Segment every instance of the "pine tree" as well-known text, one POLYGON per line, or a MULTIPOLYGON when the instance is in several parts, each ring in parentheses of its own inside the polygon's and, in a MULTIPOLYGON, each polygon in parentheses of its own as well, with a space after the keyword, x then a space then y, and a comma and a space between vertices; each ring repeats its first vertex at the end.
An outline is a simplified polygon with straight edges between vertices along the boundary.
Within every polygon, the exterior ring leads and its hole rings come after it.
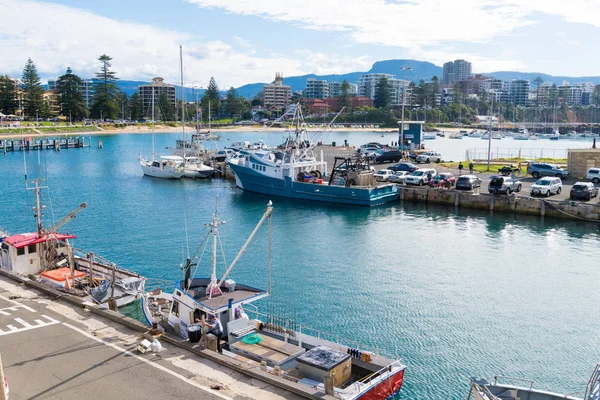
POLYGON ((22 78, 22 84, 24 104, 24 112, 26 116, 34 117, 39 114, 44 103, 43 96, 43 90, 38 72, 36 67, 32 60, 29 58, 24 68, 22 78))
POLYGON ((67 68, 66 73, 58 78, 55 91, 59 96, 60 114, 72 120, 80 120, 88 116, 88 112, 87 105, 85 101, 81 90, 82 80, 77 75, 73 74, 71 68, 67 68))
POLYGON ((388 106, 391 102, 391 86, 388 80, 385 76, 378 80, 375 90, 374 106, 378 108, 384 108, 388 106))
POLYGON ((130 114, 130 119, 135 121, 140 119, 144 116, 143 113, 143 104, 142 99, 139 92, 135 92, 129 99, 129 103, 128 107, 130 114))
POLYGON ((0 77, 0 112, 7 115, 16 114, 17 104, 17 93, 15 83, 12 79, 5 75, 0 77))
POLYGON ((209 111, 209 101, 210 103, 211 115, 213 116, 217 115, 221 107, 220 97, 218 85, 213 77, 210 78, 209 84, 207 88, 201 101, 201 105, 203 110, 203 115, 208 115, 209 111))
POLYGON ((100 72, 96 73, 96 82, 94 86, 95 91, 91 113, 94 118, 115 119, 120 111, 117 102, 117 92, 116 82, 118 79, 115 72, 110 70, 112 58, 106 55, 102 55, 98 59, 101 63, 101 67, 100 72))
MULTIPOLYGON (((161 119, 163 121, 175 121, 174 111, 166 92, 162 92, 159 96, 157 105, 160 111, 161 119)), ((157 115, 159 114, 154 114, 157 115)))
POLYGON ((345 108, 349 111, 351 105, 350 98, 350 85, 347 80, 343 80, 343 81, 340 88, 340 93, 338 102, 339 106, 340 109, 345 108))
POLYGON ((226 106, 226 112, 231 116, 240 114, 240 100, 237 94, 236 89, 232 86, 227 93, 226 106))

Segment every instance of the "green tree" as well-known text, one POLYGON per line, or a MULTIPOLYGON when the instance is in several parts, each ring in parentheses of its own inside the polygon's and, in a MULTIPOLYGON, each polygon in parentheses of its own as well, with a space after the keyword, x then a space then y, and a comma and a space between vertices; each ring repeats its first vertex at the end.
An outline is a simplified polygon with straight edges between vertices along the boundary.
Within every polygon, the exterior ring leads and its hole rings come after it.
POLYGON ((219 89, 214 77, 211 77, 207 88, 201 101, 201 105, 203 110, 204 115, 208 116, 209 112, 209 104, 210 106, 212 116, 217 115, 221 107, 220 96, 219 89))
POLYGON ((388 80, 385 76, 378 80, 375 90, 374 103, 375 108, 384 108, 388 106, 391 102, 392 98, 391 93, 391 86, 388 80))
POLYGON ((136 91, 129 99, 129 103, 128 107, 130 114, 130 119, 135 121, 140 119, 144 116, 143 111, 143 103, 140 94, 136 91))
MULTIPOLYGON (((258 106, 263 104, 263 98, 264 92, 262 91, 258 93, 257 93, 251 101, 251 106, 258 106)), ((294 98, 294 94, 293 93, 292 98, 294 98)), ((293 104, 293 101, 292 102, 293 104)))
POLYGON ((340 109, 344 108, 349 111, 350 111, 351 106, 350 93, 350 85, 347 80, 343 80, 343 81, 340 88, 340 93, 339 97, 338 102, 340 109))
POLYGON ((433 98, 432 101, 432 108, 436 109, 437 101, 436 101, 441 95, 441 86, 439 78, 437 76, 433 76, 432 78, 431 85, 431 90, 433 98))
POLYGON ((597 108, 599 108, 600 106, 600 85, 596 85, 592 93, 592 104, 597 108))
POLYGON ((240 100, 237 94, 236 89, 232 86, 227 93, 227 96, 225 106, 226 111, 230 116, 237 115, 241 114, 241 109, 240 111, 241 105, 240 100))
POLYGON ((56 83, 56 88, 55 90, 59 97, 60 114, 72 120, 79 120, 87 117, 88 113, 87 105, 83 98, 81 88, 82 80, 77 75, 73 74, 71 69, 68 67, 65 74, 59 77, 56 83))
POLYGON ((128 114, 129 114, 129 100, 126 92, 124 91, 119 91, 117 94, 116 99, 117 105, 119 112, 120 119, 126 119, 128 114))
POLYGON ((24 68, 22 78, 22 83, 24 106, 24 112, 26 116, 32 117, 36 117, 44 104, 43 95, 43 90, 37 69, 31 58, 29 58, 24 68))
POLYGON ((113 119, 119 114, 120 110, 117 104, 117 92, 116 82, 118 79, 115 72, 110 70, 112 58, 104 54, 97 59, 101 64, 101 69, 96 75, 95 91, 91 113, 94 118, 113 119))
POLYGON ((536 95, 535 106, 536 108, 539 107, 540 103, 540 88, 543 83, 544 83, 544 79, 540 76, 538 76, 533 80, 532 84, 533 83, 536 89, 536 95))
MULTIPOLYGON (((164 92, 159 95, 158 102, 158 107, 160 111, 161 120, 166 121, 175 121, 174 111, 166 92, 164 92)), ((156 113, 156 109, 155 112, 156 113)))
POLYGON ((12 79, 5 75, 0 77, 0 111, 4 114, 16 114, 17 105, 17 93, 15 83, 12 79))

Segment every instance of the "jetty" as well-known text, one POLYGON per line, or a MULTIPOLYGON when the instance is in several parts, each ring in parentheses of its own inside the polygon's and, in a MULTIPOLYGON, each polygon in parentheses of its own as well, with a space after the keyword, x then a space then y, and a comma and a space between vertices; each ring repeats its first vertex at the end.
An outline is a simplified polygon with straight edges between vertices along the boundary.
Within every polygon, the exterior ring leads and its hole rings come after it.
POLYGON ((87 143, 84 137, 69 137, 65 138, 27 138, 15 140, 5 139, 0 140, 0 152, 4 153, 18 151, 41 150, 54 150, 59 151, 62 149, 69 149, 91 147, 92 141, 90 137, 87 143))

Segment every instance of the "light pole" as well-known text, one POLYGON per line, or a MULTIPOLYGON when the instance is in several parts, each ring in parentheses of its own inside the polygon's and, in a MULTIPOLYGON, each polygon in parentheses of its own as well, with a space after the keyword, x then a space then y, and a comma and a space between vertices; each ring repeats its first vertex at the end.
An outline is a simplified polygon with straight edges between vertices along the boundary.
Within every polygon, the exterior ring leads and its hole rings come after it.
POLYGON ((405 102, 406 80, 406 71, 408 70, 412 70, 412 68, 404 66, 400 69, 404 71, 403 87, 402 96, 401 118, 400 137, 399 149, 403 151, 404 129, 404 114, 405 102))
POLYGON ((40 122, 39 121, 38 113, 38 109, 36 109, 36 123, 40 122))
POLYGON ((492 133, 493 121, 493 117, 494 95, 492 95, 491 98, 491 102, 489 116, 490 120, 489 122, 488 143, 488 154, 487 167, 487 171, 490 171, 491 157, 491 149, 492 133))

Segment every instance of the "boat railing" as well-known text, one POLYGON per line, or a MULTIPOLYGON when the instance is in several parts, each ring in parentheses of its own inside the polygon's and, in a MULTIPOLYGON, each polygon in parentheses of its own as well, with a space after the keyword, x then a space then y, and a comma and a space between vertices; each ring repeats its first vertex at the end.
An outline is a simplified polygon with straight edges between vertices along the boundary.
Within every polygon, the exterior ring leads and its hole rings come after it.
POLYGON ((504 376, 494 376, 494 384, 497 385, 499 384, 499 380, 501 379, 513 381, 529 383, 529 390, 533 389, 534 383, 534 381, 532 380, 520 378, 504 376))
POLYGON ((394 355, 387 354, 377 347, 366 345, 338 335, 323 331, 290 321, 284 318, 265 313, 259 311, 258 307, 252 304, 246 304, 243 306, 246 313, 252 315, 257 319, 274 325, 279 326, 289 332, 290 330, 294 333, 302 334, 335 343, 341 346, 352 348, 358 350, 367 351, 373 354, 395 360, 400 358, 394 355))
POLYGON ((400 361, 395 361, 390 364, 376 371, 357 381, 343 390, 345 396, 352 395, 360 394, 364 389, 371 387, 375 380, 383 377, 383 380, 391 378, 391 376, 397 372, 393 369, 399 369, 403 367, 400 361), (387 376, 383 375, 387 374, 387 376))
POLYGON ((584 400, 589 400, 593 399, 592 395, 600 384, 600 363, 596 365, 596 366, 586 386, 585 394, 584 396, 584 400))
POLYGON ((474 382, 471 385, 471 386, 467 400, 471 400, 474 393, 474 391, 478 392, 480 398, 483 398, 487 400, 499 400, 499 398, 492 393, 487 386, 478 384, 474 382))

